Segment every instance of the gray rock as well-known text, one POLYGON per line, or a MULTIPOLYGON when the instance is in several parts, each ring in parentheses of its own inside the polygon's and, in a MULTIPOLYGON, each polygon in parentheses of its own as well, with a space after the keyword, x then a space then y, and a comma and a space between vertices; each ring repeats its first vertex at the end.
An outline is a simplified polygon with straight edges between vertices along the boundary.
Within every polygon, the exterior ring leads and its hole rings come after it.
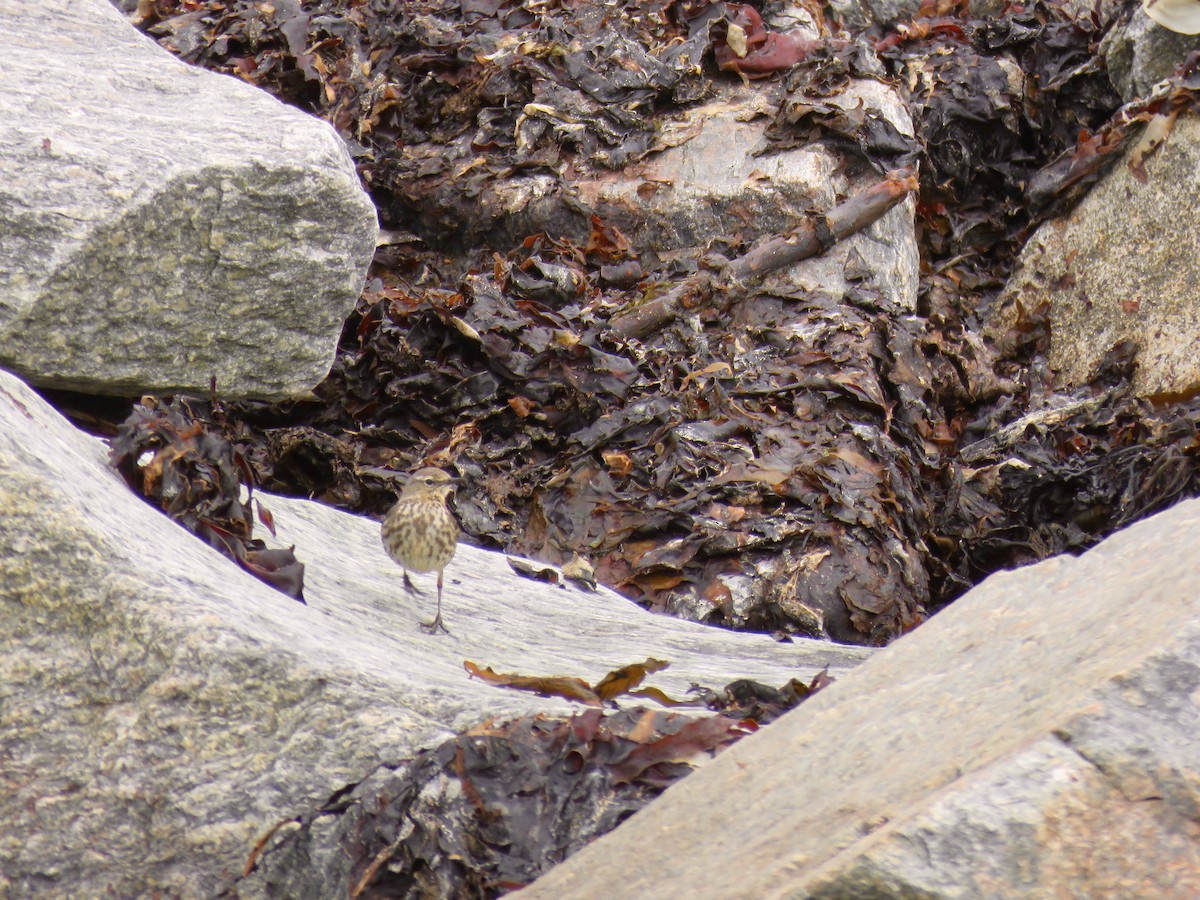
POLYGON ((877 23, 886 24, 912 21, 920 6, 920 0, 831 0, 829 5, 831 13, 846 26, 852 29, 861 29, 877 23))
MULTIPOLYGON (((510 180, 484 200, 488 218, 508 217, 512 240, 536 231, 586 238, 590 213, 621 229, 639 253, 653 253, 660 257, 695 256, 717 237, 739 235, 748 242, 791 231, 814 210, 827 211, 846 197, 882 179, 876 172, 847 177, 842 156, 819 144, 755 156, 767 148, 766 131, 774 111, 760 91, 722 88, 719 98, 685 111, 659 135, 665 149, 617 172, 602 171, 574 176, 571 196, 563 196, 554 177, 538 176, 510 180)), ((841 241, 825 253, 803 261, 768 279, 763 290, 790 293, 819 290, 841 297, 852 284, 876 292, 902 309, 913 309, 917 295, 918 261, 914 224, 915 201, 911 196, 866 229, 841 241)), ((912 120, 895 90, 871 79, 858 79, 840 94, 815 101, 884 120, 905 136, 913 136, 912 120)))
POLYGON ((1176 33, 1156 23, 1139 7, 1124 25, 1111 30, 1101 43, 1100 54, 1104 59, 1111 82, 1126 102, 1147 95, 1155 84, 1169 77, 1193 50, 1200 49, 1200 37, 1176 33))
POLYGON ((1200 890, 1197 698, 1200 694, 1200 598, 1192 586, 1200 576, 1200 501, 1189 501, 1117 534, 1078 558, 1062 557, 990 578, 943 612, 777 722, 742 742, 523 891, 522 900, 639 897, 948 898, 979 897, 1195 897, 1200 890))
POLYGON ((212 375, 222 396, 284 397, 313 387, 328 372, 342 324, 359 294, 378 230, 373 205, 361 188, 345 146, 329 126, 281 103, 243 81, 186 66, 139 34, 105 0, 52 0, 0 6, 0 256, 0 363, 40 384, 101 393, 134 393, 175 388, 205 390, 212 375))
MULTIPOLYGON (((886 25, 911 22, 916 17, 922 4, 921 0, 830 0, 829 8, 835 18, 851 29, 861 29, 876 24, 886 25)), ((1004 0, 970 0, 968 11, 969 18, 983 18, 1001 13, 1005 6, 1004 0)))
POLYGON ((694 681, 718 687, 739 676, 779 685, 794 677, 809 679, 826 664, 837 678, 873 652, 812 641, 778 644, 766 636, 726 632, 651 614, 609 591, 556 587, 516 576, 502 555, 462 546, 446 571, 445 615, 452 635, 428 637, 417 627, 434 605, 433 576, 414 576, 423 597, 405 595, 399 568, 383 553, 378 523, 303 501, 264 496, 278 529, 277 546, 293 545, 306 566, 306 607, 261 584, 133 495, 107 463, 104 444, 77 431, 16 377, 0 371, 0 785, 0 894, 18 896, 210 896, 240 872, 258 837, 281 818, 295 815, 388 760, 393 763, 487 717, 581 708, 493 687, 467 677, 462 661, 529 674, 570 674, 594 681, 620 665, 655 656, 672 664, 646 682, 678 696, 694 681))
MULTIPOLYGON (((789 232, 813 210, 827 211, 847 196, 881 179, 875 172, 847 178, 840 155, 819 144, 756 156, 764 148, 767 123, 754 92, 740 90, 723 99, 688 111, 677 127, 696 136, 643 162, 638 168, 580 181, 579 194, 607 220, 621 223, 649 247, 675 249, 702 246, 716 236, 740 233, 750 240, 789 232)), ((853 283, 875 290, 902 309, 912 310, 916 300, 919 263, 913 221, 916 200, 911 196, 872 225, 813 258, 808 259, 767 280, 767 291, 821 290, 840 297, 853 283)), ((864 78, 851 83, 844 92, 821 100, 848 112, 860 109, 893 125, 902 135, 913 136, 912 124, 906 107, 892 88, 864 78)))
POLYGON ((1200 308, 1195 301, 1195 285, 1200 282, 1200 237, 1194 225, 1200 215, 1200 116, 1181 114, 1164 145, 1145 162, 1145 184, 1129 170, 1130 150, 1069 215, 1043 224, 1023 248, 1016 273, 1010 278, 988 330, 995 335, 1007 330, 1016 317, 1018 303, 1029 311, 1048 300, 1051 325, 1050 363, 1065 384, 1087 383, 1103 358, 1118 342, 1133 341, 1139 348, 1134 388, 1142 395, 1186 393, 1200 384, 1200 308))

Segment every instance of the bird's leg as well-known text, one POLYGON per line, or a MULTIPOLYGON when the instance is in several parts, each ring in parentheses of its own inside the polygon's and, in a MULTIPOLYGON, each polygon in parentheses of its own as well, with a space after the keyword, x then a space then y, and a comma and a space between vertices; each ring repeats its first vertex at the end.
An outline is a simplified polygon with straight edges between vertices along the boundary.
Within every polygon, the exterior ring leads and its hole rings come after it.
POLYGON ((421 628, 429 634, 434 634, 440 631, 446 634, 451 634, 443 623, 441 613, 441 602, 443 579, 443 570, 438 571, 437 586, 438 594, 436 615, 433 621, 428 623, 420 623, 421 628))
POLYGON ((407 570, 404 570, 404 577, 403 582, 407 593, 420 595, 421 593, 410 578, 407 570))

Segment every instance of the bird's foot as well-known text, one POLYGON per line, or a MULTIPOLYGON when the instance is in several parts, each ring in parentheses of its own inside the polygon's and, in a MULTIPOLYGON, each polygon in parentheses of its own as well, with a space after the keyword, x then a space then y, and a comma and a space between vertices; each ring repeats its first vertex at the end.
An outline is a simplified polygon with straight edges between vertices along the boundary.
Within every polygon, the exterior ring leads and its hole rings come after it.
POLYGON ((424 622, 420 623, 420 628, 427 633, 432 635, 440 632, 448 635, 450 633, 444 624, 440 613, 440 611, 433 621, 428 623, 424 622))
POLYGON ((405 571, 403 581, 406 591, 411 594, 422 595, 422 592, 417 588, 408 575, 407 571, 405 571))

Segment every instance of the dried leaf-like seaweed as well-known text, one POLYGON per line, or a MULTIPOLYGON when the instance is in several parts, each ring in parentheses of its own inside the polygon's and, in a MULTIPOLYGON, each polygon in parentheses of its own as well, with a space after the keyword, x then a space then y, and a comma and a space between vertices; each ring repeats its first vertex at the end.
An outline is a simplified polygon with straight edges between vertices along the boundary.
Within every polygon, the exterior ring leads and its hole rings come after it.
MULTIPOLYGON (((167 401, 145 396, 120 426, 110 443, 110 463, 120 472, 132 490, 264 582, 303 603, 303 566, 290 550, 269 550, 252 538, 253 522, 251 503, 242 501, 242 480, 254 484, 249 464, 214 422, 197 411, 204 403, 177 396, 167 401)), ((273 521, 259 504, 264 523, 273 521)))
MULTIPOLYGON (((720 751, 751 731, 756 726, 722 715, 699 717, 637 709, 608 714, 596 708, 568 718, 529 716, 509 722, 487 722, 399 766, 384 766, 357 785, 346 786, 316 810, 277 826, 255 851, 243 879, 280 896, 307 896, 314 881, 338 896, 495 896, 522 886, 620 822, 692 770, 691 762, 720 751)), ((240 886, 235 883, 226 895, 236 896, 240 886)))
MULTIPOLYGON (((1057 395, 1039 358, 1048 332, 1045 310, 1029 308, 994 346, 980 338, 977 317, 1002 287, 1022 238, 1040 218, 1066 209, 1122 147, 1133 147, 1134 176, 1195 95, 1194 61, 1151 98, 1122 110, 1096 51, 1113 17, 1037 0, 973 21, 965 3, 926 4, 909 20, 834 40, 812 3, 819 43, 773 58, 781 30, 741 4, 658 1, 638 4, 425 1, 401 17, 385 4, 232 0, 141 3, 142 27, 183 58, 246 79, 329 121, 344 135, 393 239, 381 249, 330 376, 313 403, 229 406, 244 451, 266 486, 380 514, 391 496, 363 472, 373 465, 402 469, 430 454, 449 459, 468 477, 456 506, 473 539, 559 566, 578 554, 597 578, 652 608, 724 626, 882 644, 993 571, 1093 543, 1117 526, 1198 489, 1190 470, 1194 397, 1165 397, 1148 406, 1120 393, 1128 373, 1118 359, 1078 396, 1057 395), (520 234, 498 198, 529 190, 568 199, 575 175, 622 167, 675 140, 668 118, 749 72, 770 123, 765 154, 821 143, 843 153, 847 170, 915 168, 923 279, 917 311, 896 309, 861 287, 835 299, 813 290, 776 297, 755 287, 757 275, 805 243, 785 238, 751 250, 735 235, 714 235, 689 258, 633 257, 632 240, 582 206, 556 233, 520 234), (917 132, 912 139, 835 100, 846 83, 881 78, 901 93, 917 132), (1045 410, 1085 399, 1075 416, 1039 420, 1045 410)), ((814 227, 806 239, 820 248, 836 229, 814 227)))

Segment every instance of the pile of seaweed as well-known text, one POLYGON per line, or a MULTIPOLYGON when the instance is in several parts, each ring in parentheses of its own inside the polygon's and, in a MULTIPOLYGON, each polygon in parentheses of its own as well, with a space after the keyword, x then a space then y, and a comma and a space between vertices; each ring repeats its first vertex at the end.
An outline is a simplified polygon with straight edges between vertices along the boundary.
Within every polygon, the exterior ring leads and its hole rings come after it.
POLYGON ((1118 347, 1089 386, 1057 392, 1044 363, 1046 310, 1026 309, 1008 334, 985 342, 979 320, 1004 283, 1021 243, 1039 221, 1068 209, 1144 122, 1193 89, 1123 112, 1094 49, 1114 21, 1069 15, 1062 4, 1035 1, 971 22, 962 3, 927 3, 912 20, 848 35, 813 0, 801 0, 821 35, 808 43, 765 31, 757 8, 698 0, 599 3, 588 0, 272 0, 142 0, 139 26, 182 59, 243 78, 328 121, 346 138, 389 240, 380 248, 328 379, 306 401, 225 404, 224 421, 260 486, 378 515, 392 499, 389 485, 364 470, 441 462, 464 476, 455 507, 469 539, 557 564, 580 554, 594 566, 596 579, 655 609, 736 628, 885 644, 992 572, 1086 547, 1128 523, 1195 492, 1196 402, 1155 406, 1129 393, 1130 353, 1118 347), (902 164, 916 171, 922 284, 915 315, 870 291, 779 297, 752 288, 713 297, 636 335, 612 323, 683 282, 710 274, 745 250, 737 235, 717 235, 689 261, 636 253, 619 229, 592 216, 584 229, 518 234, 487 201, 504 182, 536 172, 567 186, 579 173, 621 168, 659 149, 663 118, 737 80, 820 96, 856 77, 878 78, 902 93, 916 124, 916 138, 898 142, 869 118, 777 115, 770 132, 777 150, 821 140, 881 173, 902 164))
MULTIPOLYGON (((329 122, 345 137, 386 232, 328 378, 311 397, 274 405, 203 398, 142 401, 117 434, 113 459, 137 490, 254 570, 250 508, 239 500, 237 480, 380 515, 394 495, 377 468, 453 467, 464 479, 455 506, 469 539, 553 563, 586 558, 598 579, 652 608, 730 627, 884 644, 995 571, 1086 546, 1196 491, 1198 401, 1148 402, 1130 392, 1135 348, 1117 345, 1085 387, 1058 390, 1045 363, 1046 309, 1024 309, 1007 333, 984 340, 981 323, 1033 227, 1074 204, 1148 120, 1194 105, 1195 71, 1182 71, 1173 90, 1122 108, 1095 50, 1116 19, 1074 16, 1052 1, 1009 6, 999 15, 972 22, 965 2, 928 2, 911 20, 848 35, 816 0, 790 4, 812 17, 817 39, 772 32, 764 25, 784 4, 565 0, 137 0, 139 26, 182 59, 242 78, 329 122), (837 298, 817 290, 780 296, 724 276, 754 256, 739 235, 714 235, 690 257, 639 252, 618 226, 590 215, 527 234, 490 202, 508 183, 535 173, 566 188, 585 173, 621 169, 661 148, 666 119, 741 80, 767 88, 777 104, 769 133, 775 152, 819 141, 880 176, 883 189, 916 191, 922 279, 915 312, 860 286, 837 298), (914 140, 815 102, 854 78, 877 78, 901 93, 917 128, 914 140)), ((472 673, 502 686, 570 696, 593 707, 577 716, 488 722, 348 787, 262 840, 247 874, 290 896, 495 896, 524 884, 638 809, 697 762, 798 703, 828 679, 776 689, 744 682, 702 693, 714 716, 605 708, 658 663, 621 670, 619 690, 558 678, 472 673)))

